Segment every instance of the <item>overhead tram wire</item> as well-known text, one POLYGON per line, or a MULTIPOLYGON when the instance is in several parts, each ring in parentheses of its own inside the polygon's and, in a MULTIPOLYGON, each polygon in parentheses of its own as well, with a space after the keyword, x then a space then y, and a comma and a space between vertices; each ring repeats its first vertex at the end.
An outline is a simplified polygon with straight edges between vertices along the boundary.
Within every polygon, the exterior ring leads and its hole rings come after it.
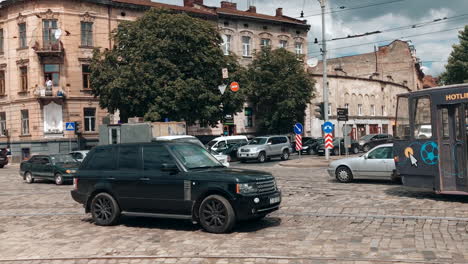
MULTIPOLYGON (((372 4, 361 6, 350 7, 348 8, 343 6, 338 9, 329 9, 331 10, 324 13, 326 14, 330 14, 335 13, 342 12, 359 9, 370 7, 383 5, 400 2, 406 1, 408 0, 395 0, 386 2, 372 4)), ((321 13, 319 13, 315 14, 302 17, 304 18, 316 16, 321 16, 321 13)), ((303 18, 301 17, 294 17, 297 18, 303 18)))
MULTIPOLYGON (((345 46, 327 49, 329 50, 333 50, 344 49, 348 48, 361 46, 373 44, 377 44, 383 42, 390 42, 399 39, 414 37, 432 34, 435 33, 447 32, 453 30, 459 30, 464 28, 464 26, 459 26, 461 27, 452 28, 444 30, 428 32, 426 33, 411 35, 403 36, 398 38, 394 38, 385 40, 381 40, 377 41, 364 43, 347 46, 345 46)), ((311 52, 307 54, 316 54, 316 53, 320 54, 322 52, 311 52)))
POLYGON ((333 41, 347 39, 362 37, 368 36, 371 35, 384 33, 397 31, 404 30, 419 28, 431 25, 431 26, 435 25, 439 25, 445 23, 468 18, 468 14, 463 14, 451 17, 447 17, 435 19, 431 21, 428 21, 414 24, 403 26, 392 28, 382 30, 378 30, 354 35, 349 35, 346 37, 344 37, 334 38, 326 41, 333 41))

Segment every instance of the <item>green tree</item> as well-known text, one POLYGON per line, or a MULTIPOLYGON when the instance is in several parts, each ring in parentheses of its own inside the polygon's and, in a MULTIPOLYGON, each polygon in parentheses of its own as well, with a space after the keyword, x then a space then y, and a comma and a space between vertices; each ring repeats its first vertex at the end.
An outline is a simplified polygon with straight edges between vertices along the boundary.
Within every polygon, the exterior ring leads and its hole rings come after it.
POLYGON ((453 51, 452 51, 448 60, 448 64, 445 66, 446 70, 440 77, 440 82, 445 85, 463 83, 468 81, 468 26, 465 26, 464 30, 459 32, 459 36, 458 36, 460 43, 453 46, 453 51))
POLYGON ((159 121, 165 118, 173 120, 185 120, 189 126, 199 121, 214 126, 225 114, 239 112, 245 99, 243 93, 235 93, 228 91, 222 96, 217 86, 240 76, 242 69, 235 58, 228 56, 224 56, 220 48, 222 41, 215 27, 212 23, 183 14, 176 14, 168 10, 156 9, 151 9, 136 21, 128 22, 122 22, 114 33, 113 40, 115 44, 112 50, 95 50, 91 66, 91 84, 94 96, 99 96, 100 106, 107 109, 112 113, 119 110, 122 121, 127 121, 128 117, 137 116, 142 116, 149 121, 159 121), (231 74, 231 79, 222 80, 221 69, 227 67, 231 74))
POLYGON ((256 56, 253 62, 248 68, 247 77, 248 100, 255 105, 255 111, 256 121, 260 132, 265 133, 288 133, 292 131, 294 123, 299 122, 304 122, 305 110, 313 95, 314 87, 314 82, 307 75, 304 68, 304 64, 297 59, 296 55, 284 49, 278 49, 272 50, 268 48, 263 48, 256 56))

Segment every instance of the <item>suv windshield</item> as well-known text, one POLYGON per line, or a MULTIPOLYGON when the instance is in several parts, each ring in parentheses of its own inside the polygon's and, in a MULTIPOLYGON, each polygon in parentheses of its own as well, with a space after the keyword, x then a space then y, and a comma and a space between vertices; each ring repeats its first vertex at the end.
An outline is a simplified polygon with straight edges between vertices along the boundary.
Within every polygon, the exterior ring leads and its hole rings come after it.
POLYGON ((376 135, 371 134, 367 134, 369 135, 366 135, 360 138, 360 140, 365 140, 363 141, 368 140, 375 136, 376 135))
POLYGON ((253 139, 247 144, 250 145, 262 145, 266 143, 268 138, 262 137, 258 137, 253 139))
POLYGON ((66 154, 64 155, 54 155, 50 156, 51 160, 53 164, 62 163, 76 163, 77 161, 70 154, 66 154))
POLYGON ((176 157, 180 160, 185 167, 189 169, 207 168, 220 167, 224 167, 211 155, 208 152, 205 148, 196 145, 188 144, 180 144, 174 145, 169 146, 174 153, 176 157))

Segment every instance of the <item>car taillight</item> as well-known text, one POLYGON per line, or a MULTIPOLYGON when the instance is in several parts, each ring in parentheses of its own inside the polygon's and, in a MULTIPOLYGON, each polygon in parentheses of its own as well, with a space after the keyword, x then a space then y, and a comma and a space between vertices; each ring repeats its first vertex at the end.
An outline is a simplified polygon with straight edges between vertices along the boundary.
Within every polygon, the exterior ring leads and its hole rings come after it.
POLYGON ((78 187, 78 178, 73 178, 73 186, 76 191, 78 187))

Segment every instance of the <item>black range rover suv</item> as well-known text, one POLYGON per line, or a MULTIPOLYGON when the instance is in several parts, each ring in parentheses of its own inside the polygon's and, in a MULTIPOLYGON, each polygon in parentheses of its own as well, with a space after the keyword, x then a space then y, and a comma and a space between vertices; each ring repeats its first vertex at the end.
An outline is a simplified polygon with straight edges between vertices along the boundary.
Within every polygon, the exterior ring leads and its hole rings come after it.
POLYGON ((81 165, 74 179, 74 190, 70 191, 74 200, 84 205, 86 213, 91 213, 96 225, 112 225, 117 223, 120 215, 146 216, 188 219, 200 223, 203 228, 209 232, 216 233, 228 232, 238 220, 259 219, 278 209, 281 201, 281 192, 277 187, 274 177, 269 173, 259 171, 227 168, 218 162, 206 149, 192 143, 155 142, 151 143, 139 143, 99 146, 90 151, 81 165))

